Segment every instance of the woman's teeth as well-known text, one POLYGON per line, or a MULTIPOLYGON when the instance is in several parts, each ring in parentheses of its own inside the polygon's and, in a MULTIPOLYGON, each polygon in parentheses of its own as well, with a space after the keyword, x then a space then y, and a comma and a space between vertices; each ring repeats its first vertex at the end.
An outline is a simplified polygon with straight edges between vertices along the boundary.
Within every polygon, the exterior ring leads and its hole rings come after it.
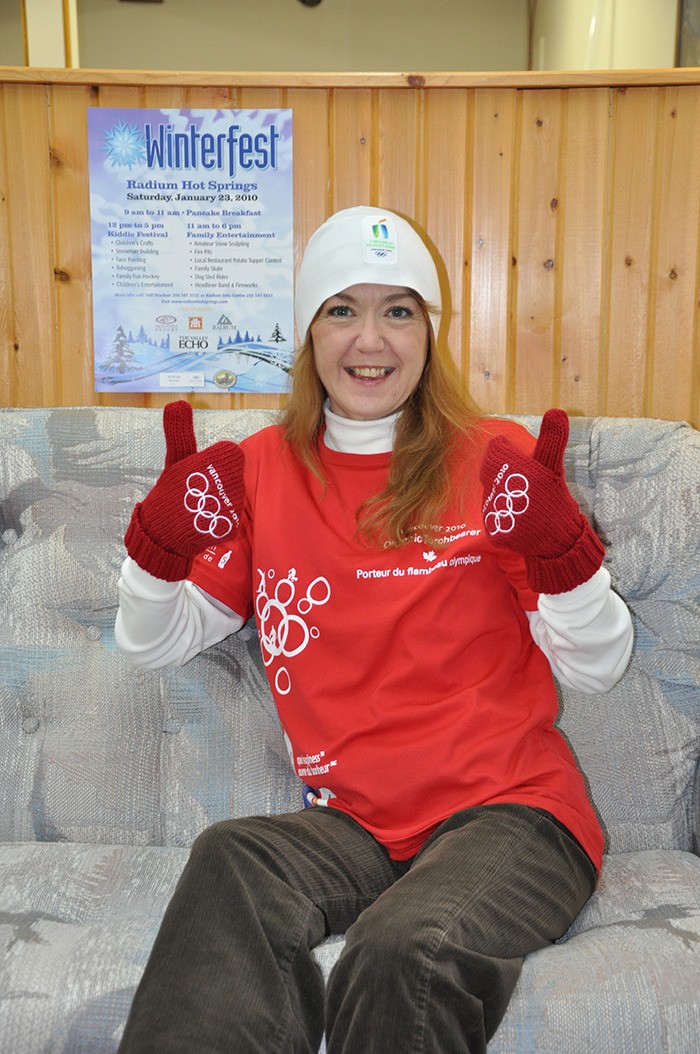
POLYGON ((394 370, 390 367, 349 367, 347 371, 354 377, 365 379, 375 379, 387 376, 394 370))

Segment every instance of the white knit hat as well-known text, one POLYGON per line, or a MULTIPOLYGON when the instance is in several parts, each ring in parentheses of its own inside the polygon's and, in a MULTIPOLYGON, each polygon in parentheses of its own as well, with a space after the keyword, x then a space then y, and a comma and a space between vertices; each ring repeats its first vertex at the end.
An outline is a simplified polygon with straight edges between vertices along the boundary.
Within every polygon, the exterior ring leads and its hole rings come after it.
POLYGON ((430 252, 421 237, 407 221, 395 213, 375 207, 358 206, 337 212, 313 233, 306 247, 297 278, 295 309, 299 339, 303 342, 316 312, 328 298, 355 284, 368 283, 411 288, 437 310, 430 316, 436 339, 440 323, 441 295, 437 270, 430 252))

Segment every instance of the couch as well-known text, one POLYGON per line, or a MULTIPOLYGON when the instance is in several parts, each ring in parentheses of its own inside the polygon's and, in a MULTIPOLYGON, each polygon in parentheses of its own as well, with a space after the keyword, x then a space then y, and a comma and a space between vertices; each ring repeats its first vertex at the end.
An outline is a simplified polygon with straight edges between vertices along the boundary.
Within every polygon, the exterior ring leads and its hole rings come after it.
MULTIPOLYGON (((298 809, 301 803, 268 691, 253 625, 181 668, 152 672, 133 669, 115 647, 113 632, 123 533, 133 506, 159 473, 164 453, 160 411, 122 407, 0 410, 0 1054, 99 1054, 114 1051, 160 920, 195 835, 207 825, 227 816, 298 809)), ((559 943, 528 957, 510 1006, 488 1054, 690 1054, 700 1048, 700 433, 682 422, 574 418, 567 458, 569 484, 607 543, 606 565, 633 614, 636 642, 630 667, 613 691, 594 697, 562 689, 560 723, 585 772, 607 838, 604 869, 594 896, 559 943)), ((194 416, 201 446, 223 437, 238 439, 274 420, 272 412, 200 410, 194 416)), ((322 970, 329 971, 344 940, 335 936, 316 951, 322 970)), ((520 419, 536 433, 538 418, 520 419)))

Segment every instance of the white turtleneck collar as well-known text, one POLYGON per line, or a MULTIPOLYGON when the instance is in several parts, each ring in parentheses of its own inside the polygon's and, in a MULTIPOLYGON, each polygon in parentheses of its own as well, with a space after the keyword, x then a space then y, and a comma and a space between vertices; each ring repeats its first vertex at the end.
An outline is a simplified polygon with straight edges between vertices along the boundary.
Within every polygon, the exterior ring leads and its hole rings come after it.
POLYGON ((326 426, 324 437, 324 445, 335 452, 358 454, 378 454, 391 452, 393 448, 394 431, 395 425, 401 411, 377 420, 354 420, 339 416, 332 411, 327 401, 324 409, 326 426))

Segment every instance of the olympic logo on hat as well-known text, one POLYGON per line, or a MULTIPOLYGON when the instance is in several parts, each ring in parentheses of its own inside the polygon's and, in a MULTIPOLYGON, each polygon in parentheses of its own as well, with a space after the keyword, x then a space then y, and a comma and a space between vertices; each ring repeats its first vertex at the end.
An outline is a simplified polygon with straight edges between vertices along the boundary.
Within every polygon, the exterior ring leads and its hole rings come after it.
POLYGON ((493 505, 493 509, 484 518, 486 528, 491 535, 511 533, 516 525, 516 517, 523 514, 529 506, 529 483, 526 477, 519 473, 513 473, 506 478, 503 485, 505 489, 496 496, 493 505))
POLYGON ((194 515, 193 526, 200 534, 208 534, 215 539, 221 539, 230 534, 233 528, 233 522, 221 512, 221 503, 217 497, 210 492, 209 480, 203 472, 193 472, 187 477, 184 501, 185 508, 194 515))

